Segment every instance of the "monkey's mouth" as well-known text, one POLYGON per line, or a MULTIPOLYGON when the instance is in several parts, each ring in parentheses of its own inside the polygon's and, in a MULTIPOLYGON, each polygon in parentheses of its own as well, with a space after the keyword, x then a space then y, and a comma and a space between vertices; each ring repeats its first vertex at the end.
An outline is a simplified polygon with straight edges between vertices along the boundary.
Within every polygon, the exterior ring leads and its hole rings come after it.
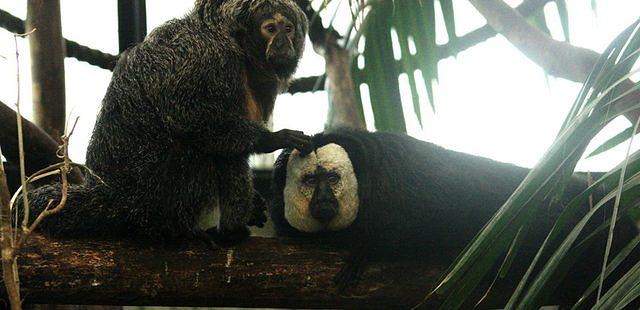
POLYGON ((273 57, 274 58, 267 58, 267 62, 274 72, 280 77, 287 78, 291 76, 295 71, 297 66, 297 62, 294 58, 293 60, 281 59, 273 57))

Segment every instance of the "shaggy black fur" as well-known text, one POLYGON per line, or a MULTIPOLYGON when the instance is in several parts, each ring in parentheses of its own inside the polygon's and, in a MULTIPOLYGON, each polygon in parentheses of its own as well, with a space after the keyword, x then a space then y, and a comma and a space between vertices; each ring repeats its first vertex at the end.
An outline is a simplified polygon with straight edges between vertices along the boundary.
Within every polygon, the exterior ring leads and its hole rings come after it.
MULTIPOLYGON (((222 206, 219 235, 232 241, 247 237, 246 223, 261 225, 265 219, 260 210, 253 211, 254 194, 247 156, 255 152, 269 152, 284 146, 296 146, 305 142, 302 134, 285 130, 277 133, 268 132, 263 122, 270 114, 279 87, 290 78, 302 53, 307 25, 306 17, 292 0, 198 0, 194 10, 183 18, 172 20, 157 28, 141 43, 120 57, 102 105, 87 153, 87 164, 101 179, 87 174, 87 184, 71 186, 67 205, 62 212, 43 222, 39 229, 49 234, 71 236, 110 235, 136 235, 154 239, 176 239, 200 234, 195 227, 203 214, 217 205, 222 206), (254 19, 275 12, 285 15, 295 26, 294 46, 296 57, 285 72, 261 61, 260 56, 265 52, 252 50, 251 37, 258 29, 250 29, 254 19), (262 96, 254 100, 261 112, 262 119, 249 119, 247 89, 262 96)), ((41 211, 50 199, 60 199, 60 184, 43 186, 30 192, 31 206, 35 212, 41 211)))
MULTIPOLYGON (((530 170, 520 167, 450 150, 400 134, 388 133, 370 133, 361 131, 339 130, 334 132, 317 134, 312 140, 316 148, 333 142, 342 146, 350 157, 358 182, 360 205, 358 216, 351 226, 341 231, 310 234, 298 231, 289 224, 284 216, 284 201, 283 192, 286 181, 287 167, 290 151, 283 152, 276 162, 273 181, 273 200, 270 206, 270 215, 280 236, 303 238, 313 238, 350 250, 351 254, 345 267, 335 278, 340 290, 355 285, 367 262, 373 259, 429 257, 441 257, 449 262, 469 242, 513 192, 530 170)), ((539 212, 521 252, 528 257, 518 261, 512 269, 517 274, 526 267, 537 247, 546 235, 562 207, 571 198, 586 188, 587 183, 585 174, 575 174, 573 180, 565 190, 564 199, 549 199, 544 204, 545 212, 539 212)), ((582 277, 585 271, 593 276, 594 268, 603 252, 599 249, 573 275, 582 277)), ((629 237, 630 226, 623 225, 629 237)), ((574 287, 574 292, 581 292, 579 287, 574 287)), ((566 300, 576 295, 566 295, 566 300)))
MULTIPOLYGON (((447 246, 458 248, 470 240, 510 195, 530 170, 512 165, 445 149, 439 146, 412 138, 406 135, 392 133, 340 130, 334 132, 317 134, 312 140, 316 148, 333 142, 343 147, 350 157, 358 182, 358 191, 360 206, 358 217, 348 230, 340 233, 359 240, 370 240, 373 244, 366 247, 382 247, 386 249, 406 245, 413 247, 419 244, 426 249, 441 245, 441 240, 447 240, 447 246), (454 220, 456 225, 450 225, 454 220)), ((270 214, 281 235, 300 235, 286 221, 284 214, 283 190, 286 179, 286 166, 290 152, 284 151, 277 160, 274 175, 274 197, 270 214)), ((568 190, 575 193, 584 184, 576 184, 576 188, 568 190)))

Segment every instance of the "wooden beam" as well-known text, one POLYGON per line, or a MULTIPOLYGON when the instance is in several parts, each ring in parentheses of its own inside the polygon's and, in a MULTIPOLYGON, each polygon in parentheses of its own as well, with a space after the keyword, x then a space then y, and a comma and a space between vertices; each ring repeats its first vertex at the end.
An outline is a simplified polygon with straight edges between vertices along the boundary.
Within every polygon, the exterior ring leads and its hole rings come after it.
POLYGON ((22 293, 26 303, 124 305, 271 307, 298 308, 408 308, 420 301, 444 271, 448 264, 424 262, 374 263, 364 275, 358 288, 339 295, 331 279, 343 265, 343 253, 322 245, 287 242, 266 238, 253 238, 239 246, 214 251, 198 243, 179 248, 157 246, 131 241, 87 240, 51 240, 35 234, 19 259, 22 293))
POLYGON ((34 119, 36 124, 55 139, 59 138, 64 132, 66 114, 65 103, 64 44, 61 31, 60 0, 27 0, 27 32, 36 29, 29 37, 31 60, 32 86, 34 119))

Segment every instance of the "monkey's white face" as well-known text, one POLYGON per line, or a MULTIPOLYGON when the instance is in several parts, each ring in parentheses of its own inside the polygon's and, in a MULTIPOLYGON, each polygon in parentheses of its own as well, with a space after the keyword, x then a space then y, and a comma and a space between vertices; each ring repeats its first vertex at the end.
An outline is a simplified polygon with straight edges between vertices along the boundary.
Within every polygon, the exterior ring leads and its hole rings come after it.
POLYGON ((350 160, 347 153, 341 146, 331 143, 320 148, 303 158, 297 150, 292 151, 287 164, 287 174, 284 192, 284 214, 286 219, 291 226, 303 232, 338 231, 349 227, 357 217, 359 207, 358 188, 357 180, 350 160), (338 176, 330 185, 333 193, 338 202, 337 214, 327 223, 322 223, 311 215, 310 204, 315 188, 309 185, 305 179, 316 171, 319 166, 338 176))

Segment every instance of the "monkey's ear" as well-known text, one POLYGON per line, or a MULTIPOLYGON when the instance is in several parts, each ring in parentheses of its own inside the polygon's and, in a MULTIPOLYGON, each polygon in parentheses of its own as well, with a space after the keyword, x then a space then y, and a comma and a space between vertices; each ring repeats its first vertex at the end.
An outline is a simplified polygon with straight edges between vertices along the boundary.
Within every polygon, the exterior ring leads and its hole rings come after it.
MULTIPOLYGON (((303 36, 307 36, 306 35, 308 31, 308 21, 307 17, 302 10, 297 10, 298 14, 297 18, 298 20, 298 24, 301 29, 300 29, 303 36)), ((302 39, 304 40, 305 38, 303 37, 302 39)))

